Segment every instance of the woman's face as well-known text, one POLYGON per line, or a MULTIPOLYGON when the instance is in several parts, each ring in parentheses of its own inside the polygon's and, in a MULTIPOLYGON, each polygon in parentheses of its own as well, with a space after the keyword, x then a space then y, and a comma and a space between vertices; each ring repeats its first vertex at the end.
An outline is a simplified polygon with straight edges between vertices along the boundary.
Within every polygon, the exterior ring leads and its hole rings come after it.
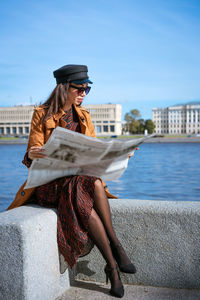
POLYGON ((70 105, 74 104, 78 106, 81 105, 86 94, 85 91, 80 91, 74 87, 82 87, 86 88, 88 84, 89 83, 79 84, 80 85, 73 83, 70 84, 74 86, 72 88, 70 85, 68 90, 67 97, 67 102, 68 106, 70 103, 70 105))

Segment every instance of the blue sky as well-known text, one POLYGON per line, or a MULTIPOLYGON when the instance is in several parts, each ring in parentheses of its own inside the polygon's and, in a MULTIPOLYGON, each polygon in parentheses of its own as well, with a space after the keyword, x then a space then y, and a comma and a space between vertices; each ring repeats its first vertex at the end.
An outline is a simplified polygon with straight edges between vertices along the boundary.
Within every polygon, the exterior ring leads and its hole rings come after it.
POLYGON ((44 102, 56 84, 52 74, 54 70, 66 64, 84 64, 88 65, 90 77, 94 83, 90 93, 85 99, 85 104, 112 103, 118 103, 122 104, 124 114, 134 108, 140 109, 143 119, 152 118, 152 107, 164 107, 178 103, 200 100, 200 0, 145 0, 141 1, 127 0, 70 1, 66 0, 51 1, 43 0, 27 1, 19 0, 1 0, 0 5, 0 106, 6 106, 44 102))

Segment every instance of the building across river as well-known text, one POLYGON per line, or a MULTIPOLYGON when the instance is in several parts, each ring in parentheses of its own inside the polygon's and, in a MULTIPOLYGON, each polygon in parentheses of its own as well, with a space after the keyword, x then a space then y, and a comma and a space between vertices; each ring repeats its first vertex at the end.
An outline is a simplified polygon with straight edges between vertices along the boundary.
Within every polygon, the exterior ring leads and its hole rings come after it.
MULTIPOLYGON (((22 106, 4 107, 0 107, 0 136, 28 136, 30 131, 30 125, 33 112, 35 105, 25 105, 27 106, 20 105, 22 106)), ((121 113, 122 109, 120 104, 96 104, 92 105, 86 105, 83 107, 90 112, 91 116, 96 132, 97 136, 104 135, 120 135, 121 131, 122 121, 121 123, 122 114, 121 113)))
POLYGON ((94 104, 92 105, 86 105, 84 106, 90 113, 95 129, 96 133, 98 136, 103 135, 121 135, 122 131, 122 120, 121 122, 122 116, 122 108, 120 104, 94 104))
POLYGON ((0 135, 7 136, 13 136, 28 135, 30 130, 30 125, 33 112, 34 109, 34 105, 28 105, 26 106, 22 106, 4 107, 0 107, 0 135))
POLYGON ((200 132, 200 102, 192 102, 194 103, 190 103, 179 105, 170 106, 166 108, 153 108, 153 121, 155 125, 155 132, 157 133, 182 134, 199 134, 200 132))

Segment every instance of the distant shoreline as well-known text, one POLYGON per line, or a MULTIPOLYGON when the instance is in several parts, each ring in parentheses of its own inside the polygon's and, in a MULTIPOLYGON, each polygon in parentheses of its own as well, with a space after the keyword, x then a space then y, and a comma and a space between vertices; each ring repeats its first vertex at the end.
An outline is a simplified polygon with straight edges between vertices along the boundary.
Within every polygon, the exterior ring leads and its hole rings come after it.
POLYGON ((156 138, 151 138, 143 142, 146 143, 200 143, 200 138, 196 137, 184 137, 176 138, 178 137, 173 138, 169 138, 165 137, 163 138, 160 137, 156 138))
MULTIPOLYGON (((159 137, 155 138, 151 138, 143 142, 146 143, 200 143, 200 138, 198 137, 173 137, 159 137)), ((22 144, 27 144, 28 142, 28 140, 26 139, 13 139, 9 140, 5 139, 0 139, 0 145, 10 145, 15 144, 13 145, 22 144)), ((127 138, 128 140, 128 135, 127 138)))
POLYGON ((19 144, 27 144, 28 142, 28 140, 13 139, 9 140, 10 139, 0 139, 0 145, 4 145, 19 144))

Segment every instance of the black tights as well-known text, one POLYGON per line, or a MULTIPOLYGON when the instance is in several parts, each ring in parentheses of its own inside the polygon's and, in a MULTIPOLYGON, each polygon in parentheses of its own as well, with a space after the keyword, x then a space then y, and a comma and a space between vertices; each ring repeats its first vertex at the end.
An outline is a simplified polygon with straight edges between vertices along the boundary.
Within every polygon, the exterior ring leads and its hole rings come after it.
MULTIPOLYGON (((105 260, 110 267, 116 267, 116 263, 114 258, 112 252, 109 241, 114 244, 118 244, 119 242, 114 231, 111 218, 110 207, 101 181, 96 179, 95 184, 95 199, 93 209, 92 209, 88 224, 88 232, 95 245, 97 246, 105 260)), ((120 283, 118 275, 116 270, 114 275, 115 279, 115 286, 119 286, 120 283)))

